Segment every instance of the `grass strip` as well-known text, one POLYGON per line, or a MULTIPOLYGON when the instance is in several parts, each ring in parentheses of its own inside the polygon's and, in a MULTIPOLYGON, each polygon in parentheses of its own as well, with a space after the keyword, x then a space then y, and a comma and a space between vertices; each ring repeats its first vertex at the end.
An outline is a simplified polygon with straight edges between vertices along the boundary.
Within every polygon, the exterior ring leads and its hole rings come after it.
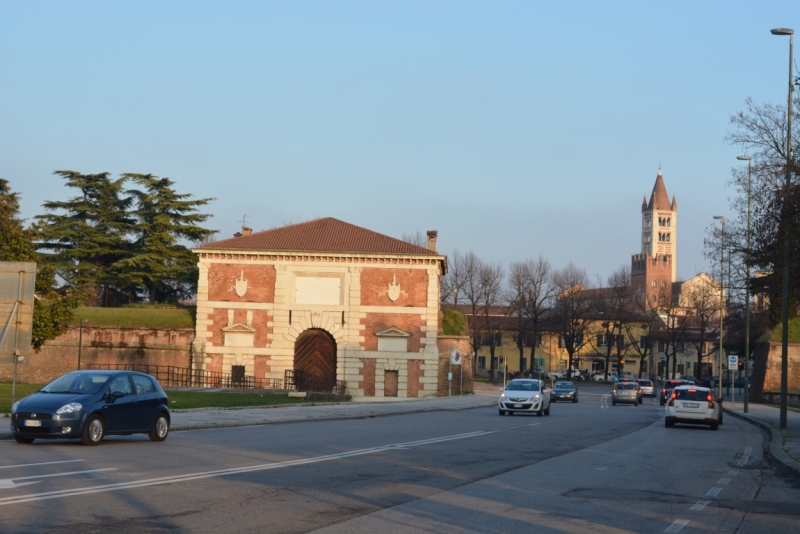
POLYGON ((166 390, 171 409, 218 408, 250 407, 305 403, 310 402, 305 399, 295 398, 290 398, 284 395, 259 392, 217 392, 174 390, 166 390))
MULTIPOLYGON (((0 382, 0 413, 11 413, 11 396, 12 384, 9 382, 0 382)), ((15 400, 19 400, 26 396, 39 390, 44 384, 29 384, 17 383, 16 385, 15 400)))
POLYGON ((118 308, 107 308, 80 306, 74 310, 73 318, 70 324, 77 327, 82 319, 84 326, 143 328, 194 328, 194 308, 189 307, 183 308, 130 307, 118 308))

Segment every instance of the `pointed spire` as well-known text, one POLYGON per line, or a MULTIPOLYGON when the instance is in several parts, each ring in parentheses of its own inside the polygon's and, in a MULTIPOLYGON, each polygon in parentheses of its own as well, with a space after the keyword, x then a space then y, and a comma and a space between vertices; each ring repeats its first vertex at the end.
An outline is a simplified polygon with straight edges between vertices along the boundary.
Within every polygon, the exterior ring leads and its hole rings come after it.
POLYGON ((671 210, 673 211, 677 211, 677 202, 675 196, 673 195, 671 206, 671 210))
POLYGON ((647 200, 646 196, 643 197, 642 210, 643 212, 647 210, 647 200))
POLYGON ((671 209, 668 196, 664 182, 661 169, 659 169, 658 173, 648 207, 651 210, 656 209, 669 210, 671 209))

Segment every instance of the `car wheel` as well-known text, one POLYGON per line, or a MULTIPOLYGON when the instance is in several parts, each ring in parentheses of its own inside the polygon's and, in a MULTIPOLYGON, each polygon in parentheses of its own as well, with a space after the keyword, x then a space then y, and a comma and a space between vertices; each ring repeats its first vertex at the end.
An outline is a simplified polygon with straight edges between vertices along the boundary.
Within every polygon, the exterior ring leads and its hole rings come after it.
POLYGON ((503 416, 507 413, 503 410, 499 410, 499 415, 501 416, 503 416))
POLYGON ((34 442, 34 438, 24 438, 20 436, 14 436, 14 438, 17 443, 24 444, 30 444, 34 442))
POLYGON ((641 402, 637 401, 633 403, 635 404, 634 405, 637 407, 638 407, 640 403, 641 402))
POLYGON ((160 442, 166 440, 169 430, 169 420, 164 413, 159 413, 152 426, 148 435, 151 441, 160 442))
POLYGON ((719 425, 718 422, 714 422, 710 424, 711 430, 715 430, 714 431, 718 430, 719 425))
POLYGON ((576 397, 575 397, 572 402, 575 403, 579 402, 578 401, 578 398, 576 397))
POLYGON ((537 416, 543 416, 543 411, 541 408, 536 412, 537 416))
POLYGON ((96 415, 94 415, 89 417, 84 427, 81 437, 82 444, 87 445, 98 445, 102 440, 105 433, 104 422, 102 418, 96 415))
POLYGON ((667 428, 671 428, 674 426, 674 422, 667 420, 665 420, 665 427, 667 428))
POLYGON ((722 412, 720 412, 718 424, 721 425, 723 424, 723 417, 722 412))

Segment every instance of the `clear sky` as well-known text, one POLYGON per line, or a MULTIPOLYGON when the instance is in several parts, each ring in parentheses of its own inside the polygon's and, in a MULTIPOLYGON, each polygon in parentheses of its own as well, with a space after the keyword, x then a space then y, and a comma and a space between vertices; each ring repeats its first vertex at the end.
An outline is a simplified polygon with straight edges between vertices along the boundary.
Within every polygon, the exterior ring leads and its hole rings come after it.
POLYGON ((0 173, 22 197, 22 216, 41 214, 43 201, 65 199, 69 193, 52 171, 152 173, 173 178, 179 191, 216 199, 208 208, 220 238, 236 232, 244 213, 255 231, 329 215, 392 236, 437 228, 440 252, 473 250, 485 259, 507 263, 543 254, 558 268, 571 260, 602 279, 640 250, 641 198, 650 194, 660 163, 669 195, 678 199, 678 275, 685 279, 709 266, 703 255, 703 238, 714 214, 728 215, 728 178, 740 149, 725 144, 730 114, 744 108, 745 98, 784 104, 787 92, 789 39, 770 35, 771 27, 800 28, 800 1, 647 1, 469 2, 422 1, 94 2, 20 2, 0 2, 0 173))

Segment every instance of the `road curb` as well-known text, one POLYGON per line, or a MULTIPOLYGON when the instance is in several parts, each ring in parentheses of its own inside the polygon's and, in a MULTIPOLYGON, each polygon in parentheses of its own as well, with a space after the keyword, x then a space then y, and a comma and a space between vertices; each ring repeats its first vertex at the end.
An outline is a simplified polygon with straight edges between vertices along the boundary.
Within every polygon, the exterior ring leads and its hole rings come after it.
POLYGON ((747 422, 759 428, 767 433, 770 439, 765 446, 765 453, 770 458, 780 467, 784 474, 800 479, 800 469, 798 469, 797 462, 790 458, 783 450, 782 446, 778 446, 776 452, 773 452, 772 442, 775 438, 772 427, 755 417, 727 409, 723 407, 723 411, 731 416, 747 422))

